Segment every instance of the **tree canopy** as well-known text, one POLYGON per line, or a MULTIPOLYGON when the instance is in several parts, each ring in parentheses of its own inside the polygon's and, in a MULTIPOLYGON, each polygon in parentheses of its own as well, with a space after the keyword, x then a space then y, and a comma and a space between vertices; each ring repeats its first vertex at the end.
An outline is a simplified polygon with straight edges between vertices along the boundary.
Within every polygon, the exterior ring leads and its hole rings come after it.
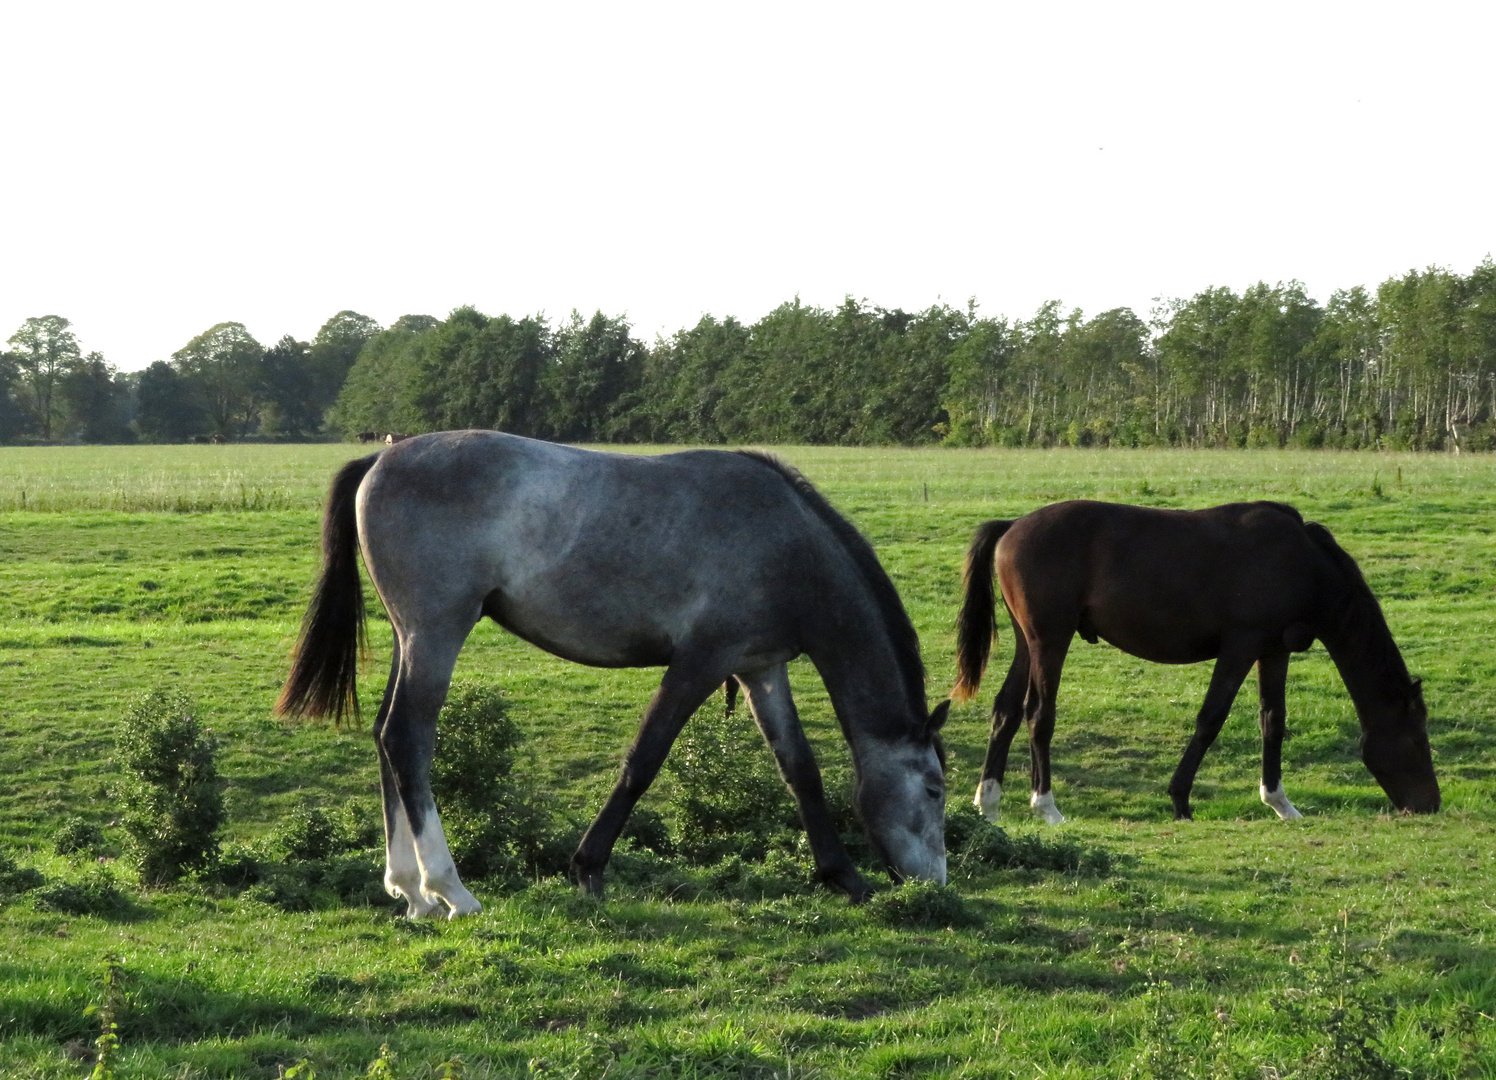
POLYGON ((1466 276, 1436 267, 1314 300, 1298 282, 1205 288, 1193 296, 1162 303, 1145 318, 1124 307, 1090 315, 1052 300, 1026 318, 995 317, 942 304, 917 312, 883 308, 849 297, 832 309, 786 301, 752 324, 712 316, 647 344, 622 317, 574 312, 563 321, 458 308, 444 318, 408 314, 386 329, 356 311, 339 311, 306 343, 287 335, 266 349, 239 322, 218 323, 137 375, 120 375, 95 352, 83 356, 66 318, 28 318, 0 357, 0 439, 177 440, 208 435, 298 438, 475 427, 577 442, 1063 445, 1303 446, 1496 449, 1496 265, 1489 257, 1466 276))

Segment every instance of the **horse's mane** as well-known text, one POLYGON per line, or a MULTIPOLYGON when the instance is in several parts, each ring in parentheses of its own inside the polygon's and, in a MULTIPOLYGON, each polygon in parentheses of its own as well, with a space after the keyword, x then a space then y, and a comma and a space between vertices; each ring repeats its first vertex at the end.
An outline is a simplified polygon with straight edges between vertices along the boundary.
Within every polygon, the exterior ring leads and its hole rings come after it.
POLYGON ((773 470, 789 483, 798 495, 831 530, 840 541, 871 590, 895 649, 909 700, 916 716, 923 718, 926 714, 925 675, 917 634, 896 590, 867 539, 825 499, 798 469, 765 452, 739 449, 738 454, 773 470))
POLYGON ((1318 522, 1304 522, 1304 528, 1314 545, 1331 560, 1339 572, 1344 588, 1342 595, 1334 601, 1331 612, 1332 632, 1343 639, 1360 638, 1365 659, 1383 671, 1399 677, 1402 684, 1411 684, 1411 677, 1387 625, 1381 607, 1354 558, 1341 547, 1327 528, 1318 522))

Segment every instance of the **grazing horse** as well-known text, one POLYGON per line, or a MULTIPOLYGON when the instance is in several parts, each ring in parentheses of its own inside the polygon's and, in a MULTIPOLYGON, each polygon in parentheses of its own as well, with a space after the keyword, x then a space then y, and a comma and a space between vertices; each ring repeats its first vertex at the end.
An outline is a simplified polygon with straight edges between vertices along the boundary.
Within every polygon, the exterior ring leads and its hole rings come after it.
POLYGON ((961 702, 976 694, 995 632, 994 570, 1015 632, 1015 659, 993 706, 993 730, 975 804, 995 821, 1009 747, 1021 720, 1030 725, 1033 809, 1051 825, 1064 820, 1051 793, 1049 750, 1061 671, 1073 634, 1093 643, 1100 638, 1134 656, 1158 663, 1181 664, 1217 660, 1196 728, 1168 788, 1178 820, 1191 818, 1190 791, 1201 759, 1218 734, 1249 668, 1257 665, 1263 747, 1260 799, 1286 820, 1301 816, 1282 792, 1281 748, 1285 733, 1285 687, 1289 655, 1322 640, 1351 696, 1363 729, 1361 748, 1364 763, 1400 811, 1437 812, 1441 796, 1431 760, 1421 682, 1410 677, 1378 604, 1356 564, 1321 524, 1304 521, 1296 508, 1277 502, 1238 503, 1190 512, 1083 501, 1056 503, 1013 521, 988 521, 979 527, 967 554, 964 603, 958 621, 958 679, 952 697, 961 702))
POLYGON ((853 755, 856 805, 872 844, 895 875, 945 882, 943 753, 938 734, 949 703, 928 710, 917 633, 868 543, 796 470, 760 454, 703 450, 650 457, 596 452, 493 432, 465 431, 421 435, 343 467, 332 484, 323 524, 324 566, 277 709, 284 716, 356 713, 355 681, 364 609, 357 563, 359 549, 394 629, 393 666, 373 731, 381 765, 387 847, 386 887, 420 917, 445 904, 453 916, 480 910, 453 866, 428 783, 438 716, 460 648, 482 616, 559 657, 598 667, 666 667, 612 793, 572 858, 573 873, 583 890, 597 895, 616 838, 686 721, 724 680, 737 680, 796 800, 821 879, 860 900, 871 892, 838 838, 825 802, 820 774, 791 697, 786 663, 804 653, 816 664, 853 755))

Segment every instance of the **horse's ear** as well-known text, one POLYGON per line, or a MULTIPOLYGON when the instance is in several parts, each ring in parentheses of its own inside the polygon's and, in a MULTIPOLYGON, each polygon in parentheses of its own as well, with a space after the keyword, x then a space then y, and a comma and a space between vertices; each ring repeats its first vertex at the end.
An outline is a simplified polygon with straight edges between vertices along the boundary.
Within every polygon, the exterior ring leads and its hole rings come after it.
POLYGON ((930 713, 926 729, 928 735, 933 736, 938 733, 946 722, 951 703, 949 698, 940 702, 930 713))

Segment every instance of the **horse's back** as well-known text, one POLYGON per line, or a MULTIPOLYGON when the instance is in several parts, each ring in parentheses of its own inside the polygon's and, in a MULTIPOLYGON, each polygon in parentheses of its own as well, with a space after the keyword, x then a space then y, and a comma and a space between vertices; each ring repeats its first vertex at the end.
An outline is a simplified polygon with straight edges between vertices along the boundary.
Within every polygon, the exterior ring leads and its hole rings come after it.
POLYGON ((1268 502, 1235 503, 1201 510, 1177 510, 1078 500, 1045 507, 1017 520, 999 545, 997 563, 1005 597, 1014 592, 1032 621, 1051 620, 1062 633, 1068 619, 1092 637, 1092 631, 1128 652, 1163 662, 1191 662, 1216 656, 1223 635, 1248 627, 1269 639, 1285 625, 1308 617, 1317 602, 1317 585, 1325 562, 1308 537, 1299 513, 1287 504, 1268 502))
POLYGON ((517 634, 563 657, 604 667, 668 663, 680 643, 715 633, 759 640, 784 621, 785 583, 813 570, 815 545, 825 542, 816 522, 785 478, 761 462, 723 451, 692 451, 662 455, 604 453, 492 432, 449 432, 414 438, 386 451, 360 491, 360 527, 367 560, 385 601, 412 622, 442 618, 447 611, 486 614, 517 634))

